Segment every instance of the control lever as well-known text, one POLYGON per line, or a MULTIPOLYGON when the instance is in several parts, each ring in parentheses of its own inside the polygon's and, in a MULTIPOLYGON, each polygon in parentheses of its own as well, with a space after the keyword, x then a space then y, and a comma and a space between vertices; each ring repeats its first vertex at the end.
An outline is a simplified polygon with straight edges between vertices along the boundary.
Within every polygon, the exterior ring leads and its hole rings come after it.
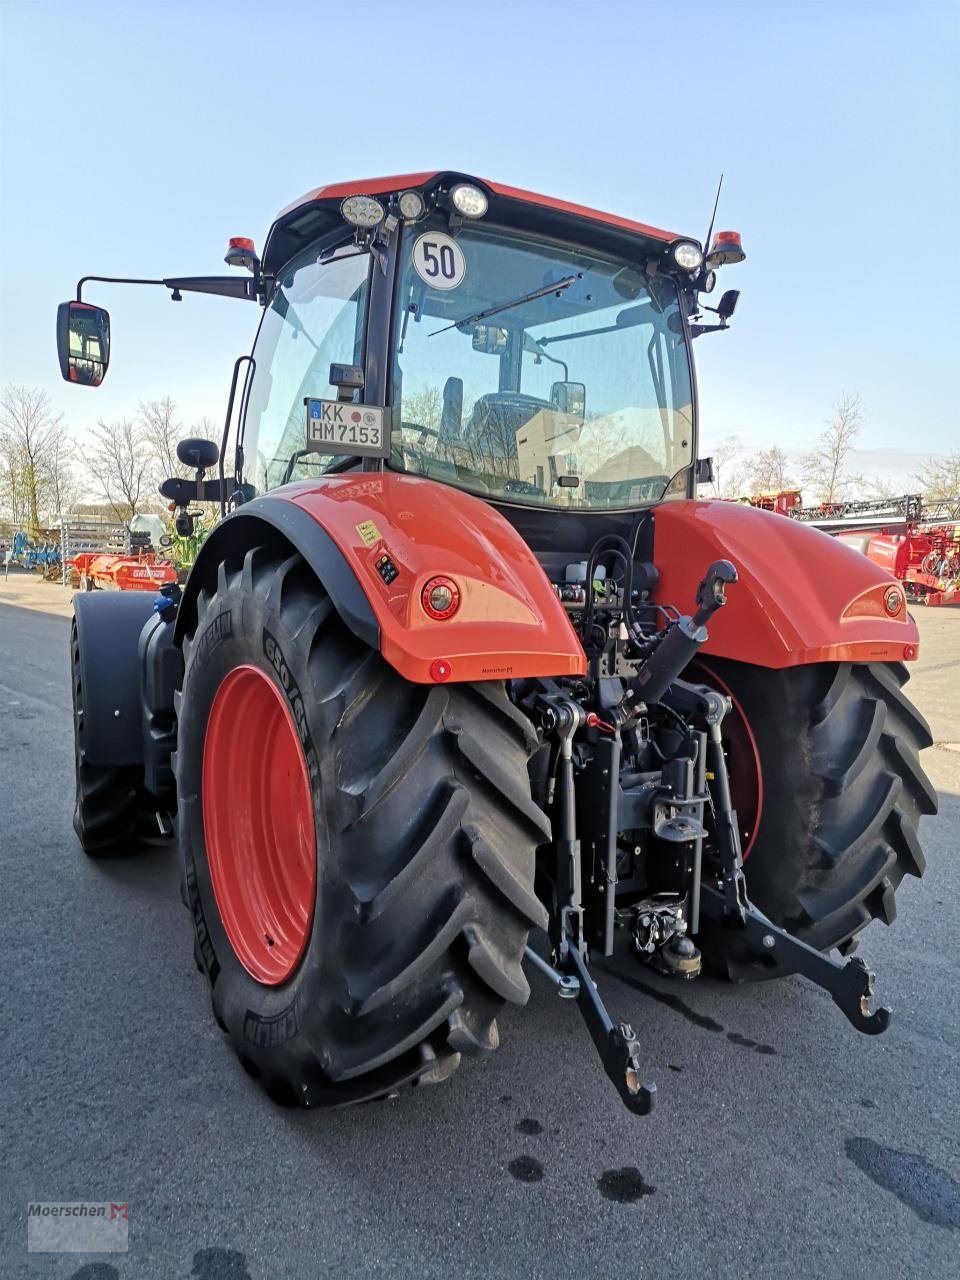
POLYGON ((662 633, 663 637, 638 673, 635 692, 649 705, 659 702, 708 638, 705 622, 726 603, 725 586, 738 580, 737 570, 730 561, 720 560, 711 564, 697 591, 698 609, 694 616, 682 616, 662 633))
POLYGON ((701 627, 705 625, 716 611, 726 603, 725 586, 738 582, 738 574, 734 565, 729 560, 719 560, 711 564, 704 578, 699 585, 696 594, 696 601, 699 607, 693 618, 694 625, 701 627))

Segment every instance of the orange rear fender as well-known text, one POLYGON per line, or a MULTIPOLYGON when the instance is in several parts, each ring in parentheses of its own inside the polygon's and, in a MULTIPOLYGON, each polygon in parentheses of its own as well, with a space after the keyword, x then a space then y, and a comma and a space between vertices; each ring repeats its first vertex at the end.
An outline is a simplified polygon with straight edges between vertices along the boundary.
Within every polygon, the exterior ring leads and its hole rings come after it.
POLYGON ((728 590, 728 604, 711 619, 704 652, 773 669, 820 662, 899 662, 916 658, 919 648, 918 628, 909 616, 901 585, 887 571, 829 535, 779 514, 733 503, 710 501, 677 501, 656 508, 653 558, 661 574, 655 600, 693 613, 696 586, 711 562, 724 557, 736 565, 740 580, 728 590), (895 613, 887 605, 892 590, 897 596, 895 613))
POLYGON ((283 496, 322 525, 354 570, 380 626, 380 645, 384 658, 408 680, 417 682, 490 680, 535 676, 582 674, 586 668, 583 650, 565 612, 539 563, 513 527, 491 506, 453 488, 417 477, 384 472, 332 476, 286 489, 283 496), (439 575, 452 579, 460 591, 460 606, 449 620, 433 620, 421 605, 421 592, 430 579, 439 575))
POLYGON ((580 641, 544 571, 522 538, 493 507, 468 494, 423 478, 401 474, 353 472, 288 486, 267 498, 306 513, 334 543, 355 576, 379 627, 379 647, 386 661, 411 682, 475 681, 584 674, 587 665, 580 641), (427 614, 421 600, 423 588, 435 575, 452 579, 461 593, 459 607, 450 618, 438 621, 427 614))

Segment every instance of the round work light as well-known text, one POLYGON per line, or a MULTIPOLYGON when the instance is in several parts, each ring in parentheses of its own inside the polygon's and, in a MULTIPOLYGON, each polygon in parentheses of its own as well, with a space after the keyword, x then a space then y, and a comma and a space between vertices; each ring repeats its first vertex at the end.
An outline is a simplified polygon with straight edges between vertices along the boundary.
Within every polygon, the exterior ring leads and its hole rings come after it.
POLYGON ((450 195, 451 201, 457 211, 463 216, 469 218, 478 218, 483 216, 488 208, 488 201, 486 195, 477 187, 471 184, 458 184, 451 189, 450 195))
POLYGON ((423 214, 425 210, 425 202, 419 192, 409 190, 404 192, 399 196, 398 205, 401 215, 405 221, 410 222, 418 220, 423 214))
POLYGON ((692 272, 698 269, 702 264, 703 256, 700 250, 695 244, 688 242, 681 242, 673 247, 673 257, 676 264, 683 270, 692 272))

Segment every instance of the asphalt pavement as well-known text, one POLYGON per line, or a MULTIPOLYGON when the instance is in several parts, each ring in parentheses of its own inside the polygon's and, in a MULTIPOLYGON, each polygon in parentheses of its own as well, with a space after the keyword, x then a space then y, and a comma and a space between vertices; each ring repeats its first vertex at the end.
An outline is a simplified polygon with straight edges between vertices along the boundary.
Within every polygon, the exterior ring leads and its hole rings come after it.
POLYGON ((740 989, 706 977, 682 986, 658 978, 622 955, 598 979, 611 1011, 637 1026, 660 1103, 649 1119, 628 1115, 603 1075, 579 1015, 534 974, 530 1004, 500 1017, 502 1049, 481 1065, 467 1063, 445 1084, 343 1112, 278 1110, 243 1072, 212 1018, 205 981, 193 965, 190 920, 180 902, 174 850, 158 846, 127 860, 94 862, 83 855, 71 829, 73 778, 67 650, 68 593, 13 574, 0 588, 0 1010, 0 1276, 87 1280, 297 1280, 301 1277, 690 1277, 956 1277, 960 1269, 960 1092, 957 966, 960 959, 960 608, 918 611, 923 647, 910 690, 941 743, 924 758, 942 807, 920 830, 929 865, 924 881, 904 884, 894 926, 872 925, 859 952, 878 971, 877 993, 896 1015, 885 1036, 859 1037, 823 992, 797 979, 740 989), (109 1201, 129 1204, 129 1252, 94 1255, 27 1253, 27 1203, 34 1201, 109 1201))

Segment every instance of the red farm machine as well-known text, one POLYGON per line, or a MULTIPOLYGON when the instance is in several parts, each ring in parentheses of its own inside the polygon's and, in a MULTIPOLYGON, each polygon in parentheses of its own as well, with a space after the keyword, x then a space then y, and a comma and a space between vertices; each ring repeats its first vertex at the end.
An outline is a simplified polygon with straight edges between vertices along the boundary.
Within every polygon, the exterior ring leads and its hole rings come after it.
POLYGON ((883 567, 902 583, 911 602, 929 606, 960 604, 960 499, 925 500, 919 495, 904 495, 896 498, 847 502, 811 509, 795 508, 790 514, 837 537, 883 567))
POLYGON ((960 604, 960 497, 928 500, 917 494, 879 499, 841 501, 804 508, 799 489, 763 492, 737 501, 747 505, 785 515, 828 533, 869 558, 903 584, 909 602, 929 606, 960 604))
POLYGON ((79 553, 68 563, 78 576, 80 585, 83 590, 101 589, 126 591, 133 590, 158 592, 166 585, 177 582, 178 577, 176 569, 172 564, 153 555, 122 555, 97 552, 79 553))
MULTIPOLYGON (((318 188, 288 207, 271 226, 261 261, 250 240, 232 239, 226 261, 241 274, 153 280, 173 294, 216 293, 259 308, 253 353, 236 360, 222 439, 181 445, 194 475, 161 485, 186 537, 193 503, 218 503, 221 512, 182 588, 76 596, 71 654, 76 715, 76 832, 89 855, 130 854, 148 824, 177 839, 198 964, 209 984, 214 1013, 244 1065, 278 1101, 336 1106, 447 1078, 464 1057, 496 1049, 500 1007, 527 1001, 533 966, 578 1005, 605 1069, 626 1106, 642 1115, 655 1101, 640 1035, 608 1012, 589 968, 616 948, 678 981, 695 979, 706 961, 738 980, 800 974, 824 989, 858 1031, 883 1032, 890 1012, 872 1004, 873 976, 853 950, 872 919, 892 923, 900 879, 924 872, 917 824, 936 804, 918 757, 931 735, 902 690, 919 641, 901 586, 869 559, 793 519, 693 496, 710 468, 698 459, 693 343, 730 323, 736 291, 707 306, 718 268, 744 257, 737 233, 694 238, 455 172, 431 172, 318 188)), ((108 314, 81 296, 57 314, 63 376, 84 387, 102 383, 109 355, 108 314)))
POLYGON ((60 539, 63 581, 75 585, 82 591, 105 590, 158 592, 163 586, 178 582, 178 571, 165 552, 166 545, 174 540, 162 534, 163 526, 156 516, 136 516, 130 525, 83 516, 70 516, 61 521, 60 539), (152 536, 158 536, 160 551, 153 546, 152 536), (157 531, 156 535, 142 525, 154 525, 157 531))

